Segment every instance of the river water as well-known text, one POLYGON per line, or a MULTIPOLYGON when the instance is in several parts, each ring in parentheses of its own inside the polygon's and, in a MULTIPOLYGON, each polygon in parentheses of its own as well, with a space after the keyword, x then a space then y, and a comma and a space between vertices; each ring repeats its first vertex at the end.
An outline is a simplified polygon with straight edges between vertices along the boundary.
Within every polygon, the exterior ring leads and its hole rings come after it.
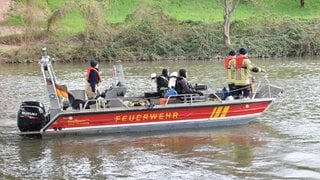
MULTIPOLYGON (((21 101, 28 100, 38 100, 48 105, 45 95, 43 78, 38 64, 1 64, 0 71, 0 179, 173 179, 320 179, 320 85, 320 58, 304 59, 275 59, 253 60, 254 63, 268 70, 268 79, 272 84, 283 87, 284 93, 263 115, 248 125, 208 129, 168 132, 102 135, 54 137, 38 139, 24 138, 17 135, 16 116, 21 101)), ((128 89, 128 95, 134 96, 153 89, 150 80, 150 74, 154 72, 159 74, 162 68, 169 68, 170 72, 176 71, 180 68, 187 68, 190 82, 201 84, 208 84, 212 88, 219 89, 224 86, 223 61, 166 61, 157 62, 123 63, 128 89)), ((86 64, 54 64, 58 83, 67 85, 69 89, 83 89, 86 64)), ((99 88, 104 89, 111 85, 111 63, 101 63, 100 68, 104 81, 99 88)), ((255 74, 257 79, 261 78, 262 74, 255 74)))

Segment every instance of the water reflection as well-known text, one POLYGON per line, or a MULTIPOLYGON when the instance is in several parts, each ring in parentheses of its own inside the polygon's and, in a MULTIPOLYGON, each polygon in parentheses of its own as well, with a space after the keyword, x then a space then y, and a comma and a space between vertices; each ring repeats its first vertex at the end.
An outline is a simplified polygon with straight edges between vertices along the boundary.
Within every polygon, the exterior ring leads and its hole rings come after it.
POLYGON ((239 168, 246 168, 250 167, 254 158, 254 149, 262 146, 266 143, 264 138, 265 128, 259 124, 229 128, 206 129, 199 131, 188 131, 157 133, 134 134, 122 135, 117 134, 108 136, 103 135, 95 136, 87 136, 49 137, 41 139, 33 138, 34 139, 20 137, 12 139, 4 138, 7 142, 1 142, 2 146, 7 145, 7 150, 11 151, 10 155, 4 152, 1 153, 2 157, 10 160, 1 163, 7 168, 6 173, 17 174, 9 169, 12 164, 19 170, 18 177, 23 177, 27 175, 31 168, 34 175, 30 177, 51 178, 49 177, 78 178, 100 177, 117 178, 144 177, 153 179, 161 174, 162 171, 166 172, 177 171, 181 172, 173 176, 178 178, 191 177, 201 177, 204 173, 211 177, 227 177, 231 174, 238 175, 242 173, 235 170, 239 168), (15 153, 11 153, 13 149, 17 149, 15 153))
POLYGON ((25 164, 29 164, 29 162, 36 161, 43 158, 44 157, 43 154, 45 149, 45 145, 40 139, 36 138, 35 139, 29 138, 23 138, 23 140, 19 142, 17 142, 18 147, 17 148, 21 163, 25 164))
MULTIPOLYGON (((182 169, 186 166, 190 168, 201 168, 192 172, 197 176, 202 174, 206 171, 210 172, 211 176, 229 176, 230 173, 236 175, 235 169, 240 168, 250 167, 254 158, 254 149, 266 143, 264 137, 264 127, 258 124, 230 128, 206 129, 199 131, 186 131, 176 132, 154 133, 121 135, 79 136, 76 137, 70 136, 62 138, 26 139, 17 143, 17 145, 20 163, 31 166, 30 162, 37 162, 39 166, 60 167, 57 169, 53 169, 45 175, 43 173, 37 172, 46 177, 61 175, 66 178, 73 177, 86 177, 90 175, 94 176, 103 174, 107 177, 115 178, 124 177, 134 177, 131 170, 139 167, 141 177, 155 177, 159 175, 160 171, 168 168, 167 165, 172 168, 190 175, 189 171, 182 169), (144 172, 151 173, 147 176, 141 174, 141 168, 144 172), (157 165, 158 171, 155 171, 153 165, 157 165), (224 166, 216 166, 223 161, 224 166), (80 169, 85 175, 78 174, 80 169), (223 171, 217 175, 215 171, 223 171)), ((183 176, 179 173, 178 177, 183 176)))

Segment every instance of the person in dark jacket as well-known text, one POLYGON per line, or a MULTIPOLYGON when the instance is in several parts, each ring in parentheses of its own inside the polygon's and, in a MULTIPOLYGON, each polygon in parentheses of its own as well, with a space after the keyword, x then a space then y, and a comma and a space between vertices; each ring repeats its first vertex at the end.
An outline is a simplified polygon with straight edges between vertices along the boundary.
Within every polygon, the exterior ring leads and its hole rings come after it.
POLYGON ((102 80, 99 72, 98 65, 98 61, 94 60, 91 60, 90 64, 91 65, 87 67, 86 76, 86 89, 85 87, 86 94, 88 99, 92 99, 98 97, 99 95, 98 89, 98 85, 102 80))
POLYGON ((162 72, 162 73, 159 77, 158 75, 156 82, 157 80, 157 92, 163 95, 168 89, 169 77, 169 73, 167 69, 163 69, 162 72))
POLYGON ((203 93, 199 91, 198 91, 190 84, 188 82, 186 78, 187 78, 187 71, 184 69, 180 69, 179 71, 179 75, 177 79, 175 89, 178 93, 179 94, 196 94, 203 95, 203 93))

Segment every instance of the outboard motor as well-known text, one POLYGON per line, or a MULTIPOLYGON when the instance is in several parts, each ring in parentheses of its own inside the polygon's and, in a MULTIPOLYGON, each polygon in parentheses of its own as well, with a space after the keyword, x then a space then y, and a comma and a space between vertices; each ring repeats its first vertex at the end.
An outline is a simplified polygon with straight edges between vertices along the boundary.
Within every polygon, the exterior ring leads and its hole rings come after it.
POLYGON ((20 106, 20 108, 18 112, 17 121, 18 127, 21 132, 38 131, 48 122, 46 117, 45 114, 45 110, 44 106, 41 102, 33 101, 24 101, 20 106))

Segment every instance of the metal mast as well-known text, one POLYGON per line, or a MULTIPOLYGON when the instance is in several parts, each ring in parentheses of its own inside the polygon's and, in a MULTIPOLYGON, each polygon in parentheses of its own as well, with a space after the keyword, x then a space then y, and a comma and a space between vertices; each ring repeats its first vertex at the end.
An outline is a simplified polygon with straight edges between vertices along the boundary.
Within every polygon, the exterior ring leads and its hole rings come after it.
POLYGON ((56 88, 56 79, 53 68, 51 62, 51 58, 47 54, 46 48, 45 47, 41 49, 42 51, 42 57, 40 61, 39 62, 41 69, 44 78, 45 86, 47 89, 47 94, 49 99, 50 105, 50 119, 51 119, 58 113, 62 111, 62 104, 60 103, 60 99, 57 95, 56 88))

